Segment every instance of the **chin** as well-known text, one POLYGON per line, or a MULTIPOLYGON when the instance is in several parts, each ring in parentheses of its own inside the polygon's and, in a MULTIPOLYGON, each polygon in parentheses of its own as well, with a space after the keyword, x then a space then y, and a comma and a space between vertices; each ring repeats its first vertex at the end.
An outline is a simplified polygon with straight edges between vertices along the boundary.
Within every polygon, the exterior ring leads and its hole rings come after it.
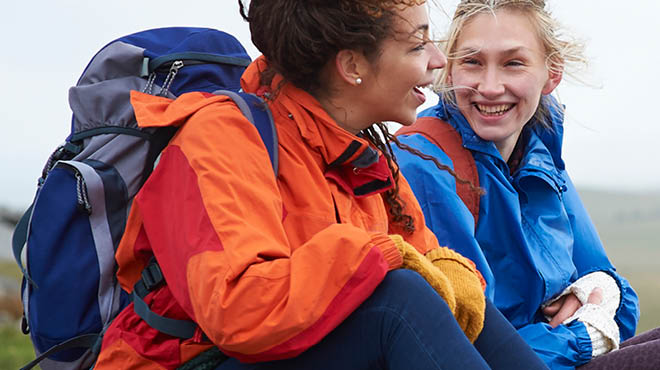
POLYGON ((415 110, 410 113, 401 116, 396 122, 400 123, 401 125, 408 126, 412 125, 416 120, 417 118, 417 114, 416 110, 415 110))

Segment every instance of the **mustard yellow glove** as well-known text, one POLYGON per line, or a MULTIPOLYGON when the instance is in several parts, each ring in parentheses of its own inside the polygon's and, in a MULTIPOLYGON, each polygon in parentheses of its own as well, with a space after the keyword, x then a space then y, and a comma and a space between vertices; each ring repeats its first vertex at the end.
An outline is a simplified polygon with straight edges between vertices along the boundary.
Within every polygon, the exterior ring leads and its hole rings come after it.
POLYGON ((403 261, 402 268, 409 269, 418 272, 446 302, 453 314, 455 313, 456 305, 454 290, 450 281, 446 275, 432 264, 433 263, 407 242, 399 235, 394 234, 389 236, 394 242, 402 257, 403 261))
POLYGON ((483 278, 476 268, 473 262, 450 249, 445 247, 440 247, 429 252, 425 255, 432 263, 448 277, 454 290, 456 301, 456 308, 454 314, 457 321, 470 341, 474 342, 483 328, 485 313, 485 300, 484 289, 485 285, 483 278))

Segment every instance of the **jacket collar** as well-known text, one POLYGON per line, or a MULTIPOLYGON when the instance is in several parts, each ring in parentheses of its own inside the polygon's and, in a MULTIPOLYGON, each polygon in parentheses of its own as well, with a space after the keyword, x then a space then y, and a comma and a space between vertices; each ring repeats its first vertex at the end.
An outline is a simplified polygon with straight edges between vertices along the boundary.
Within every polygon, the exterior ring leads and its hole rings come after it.
POLYGON ((294 121, 305 143, 316 152, 320 154, 322 161, 321 165, 327 177, 333 179, 343 188, 354 195, 360 197, 382 192, 390 189, 393 185, 392 175, 386 160, 382 154, 370 146, 368 141, 352 134, 337 125, 336 121, 327 113, 313 96, 289 83, 282 83, 283 77, 277 74, 269 87, 261 86, 260 81, 260 73, 268 66, 265 58, 261 56, 248 66, 242 77, 241 84, 244 91, 250 93, 255 93, 263 98, 279 88, 276 96, 269 104, 274 116, 285 117, 294 121))
MULTIPOLYGON (((519 170, 534 170, 543 171, 559 183, 563 183, 559 174, 565 167, 561 154, 563 134, 563 124, 564 116, 562 110, 557 108, 557 103, 552 96, 546 96, 542 103, 549 107, 550 114, 548 118, 551 128, 549 129, 536 122, 531 122, 524 128, 522 133, 525 146, 519 170)), ((422 112, 419 116, 435 116, 449 123, 458 131, 462 138, 464 147, 474 152, 481 152, 499 162, 504 162, 494 143, 480 138, 473 130, 465 118, 455 106, 445 103, 441 98, 437 105, 422 112)))

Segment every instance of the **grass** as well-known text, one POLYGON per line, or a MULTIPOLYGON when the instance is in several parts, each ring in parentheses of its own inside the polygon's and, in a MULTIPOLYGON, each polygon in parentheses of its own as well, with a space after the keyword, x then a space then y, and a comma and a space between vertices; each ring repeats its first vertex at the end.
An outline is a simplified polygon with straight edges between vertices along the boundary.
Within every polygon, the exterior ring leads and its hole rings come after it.
POLYGON ((14 279, 18 282, 20 282, 22 275, 20 270, 17 265, 14 261, 0 260, 0 276, 7 277, 14 279))
POLYGON ((35 358, 35 355, 30 341, 29 336, 23 335, 20 331, 17 324, 13 325, 8 325, 0 326, 0 369, 5 370, 13 370, 18 369, 35 358))
MULTIPOLYGON (((28 335, 24 335, 20 330, 18 322, 11 321, 6 323, 0 323, 0 370, 14 370, 19 368, 26 364, 35 358, 35 356, 31 342, 28 335)), ((18 267, 13 261, 0 261, 0 276, 14 279, 18 285, 22 276, 18 267)))
POLYGON ((660 326, 660 263, 660 200, 660 193, 619 193, 583 190, 579 192, 598 230, 609 257, 613 264, 617 267, 617 271, 628 280, 639 296, 641 315, 637 330, 640 333, 660 326))

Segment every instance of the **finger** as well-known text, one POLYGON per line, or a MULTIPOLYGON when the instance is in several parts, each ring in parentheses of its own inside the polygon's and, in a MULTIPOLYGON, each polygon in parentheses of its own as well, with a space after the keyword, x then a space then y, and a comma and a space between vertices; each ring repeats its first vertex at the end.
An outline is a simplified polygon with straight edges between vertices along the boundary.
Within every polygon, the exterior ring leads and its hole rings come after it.
POLYGON ((551 327, 555 328, 559 325, 565 320, 570 317, 581 307, 581 303, 574 294, 569 294, 566 298, 561 308, 549 323, 551 327))
POLYGON ((601 288, 597 287, 592 290, 587 300, 587 303, 591 303, 594 304, 599 305, 602 303, 603 297, 603 293, 601 288))
POLYGON ((542 311, 544 315, 552 317, 553 316, 558 312, 562 305, 565 298, 565 296, 542 309, 542 311))

